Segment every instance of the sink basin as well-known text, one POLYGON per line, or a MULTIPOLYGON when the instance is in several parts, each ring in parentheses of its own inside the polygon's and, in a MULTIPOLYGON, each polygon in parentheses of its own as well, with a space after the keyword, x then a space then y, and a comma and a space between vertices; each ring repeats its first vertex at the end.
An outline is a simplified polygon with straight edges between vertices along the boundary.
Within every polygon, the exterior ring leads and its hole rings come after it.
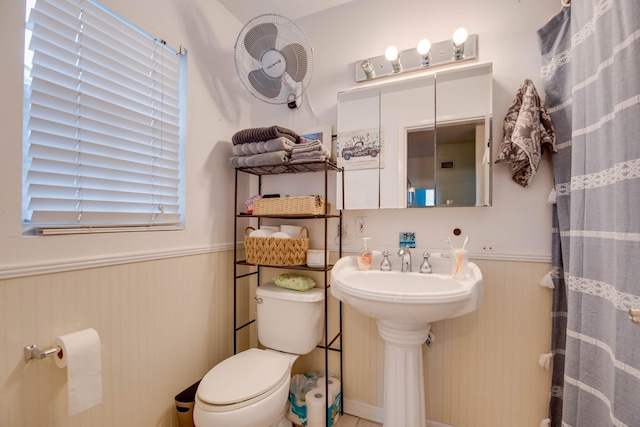
POLYGON ((478 309, 482 299, 482 275, 477 265, 468 262, 467 278, 455 278, 450 274, 423 274, 415 272, 385 271, 378 270, 360 271, 355 256, 340 258, 331 271, 331 294, 356 310, 377 320, 378 331, 385 344, 384 377, 384 427, 426 427, 424 379, 422 351, 422 345, 428 337, 431 323, 437 321, 465 315, 478 309))
POLYGON ((467 270, 468 277, 463 279, 454 278, 449 274, 422 274, 417 272, 383 271, 377 270, 359 271, 356 256, 342 257, 335 265, 331 274, 331 294, 362 313, 379 320, 385 320, 403 323, 428 324, 437 321, 464 315, 477 309, 481 303, 482 275, 477 265, 469 262, 467 270))

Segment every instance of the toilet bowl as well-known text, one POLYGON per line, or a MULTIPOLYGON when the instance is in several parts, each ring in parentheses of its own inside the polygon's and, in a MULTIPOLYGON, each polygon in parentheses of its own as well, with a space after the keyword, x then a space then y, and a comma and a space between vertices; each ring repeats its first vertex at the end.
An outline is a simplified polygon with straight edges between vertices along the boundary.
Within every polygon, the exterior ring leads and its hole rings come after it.
POLYGON ((279 420, 284 418, 287 408, 292 366, 298 356, 269 350, 249 349, 225 360, 208 372, 200 383, 196 397, 194 412, 194 421, 196 426, 217 427, 248 427, 291 426, 290 422, 280 423, 279 420))
POLYGON ((286 418, 292 366, 299 355, 306 354, 313 350, 322 337, 324 313, 324 289, 314 289, 304 292, 280 288, 271 282, 259 287, 256 291, 257 303, 258 339, 267 349, 251 348, 226 359, 215 366, 204 376, 197 389, 193 416, 196 427, 292 427, 291 422, 286 418))

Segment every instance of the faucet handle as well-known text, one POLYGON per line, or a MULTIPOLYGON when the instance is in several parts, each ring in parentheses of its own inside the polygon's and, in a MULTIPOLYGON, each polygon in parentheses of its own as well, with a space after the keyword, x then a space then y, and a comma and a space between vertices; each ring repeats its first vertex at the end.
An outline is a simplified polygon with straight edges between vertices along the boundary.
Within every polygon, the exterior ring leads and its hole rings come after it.
POLYGON ((392 268, 391 263, 388 257, 389 256, 389 252, 384 250, 383 255, 383 259, 381 263, 380 270, 383 271, 391 271, 392 268))
POLYGON ((424 252, 423 255, 423 260, 420 266, 419 272, 424 274, 428 274, 432 273, 432 268, 429 262, 429 258, 430 254, 428 252, 424 252))

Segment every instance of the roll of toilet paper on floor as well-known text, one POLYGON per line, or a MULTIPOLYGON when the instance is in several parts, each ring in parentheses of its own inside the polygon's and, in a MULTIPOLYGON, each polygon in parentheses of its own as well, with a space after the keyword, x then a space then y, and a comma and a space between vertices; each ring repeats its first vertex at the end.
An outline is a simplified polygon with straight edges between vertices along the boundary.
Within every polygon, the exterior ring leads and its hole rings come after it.
MULTIPOLYGON (((326 378, 328 377, 320 377, 317 382, 317 387, 325 391, 325 382, 328 381, 329 385, 328 389, 333 394, 334 398, 340 393, 341 389, 341 385, 340 381, 336 378, 332 377, 326 378)), ((330 401, 330 406, 332 403, 330 401)))
MULTIPOLYGON (((327 411, 326 407, 325 388, 316 387, 308 392, 305 396, 305 399, 307 407, 307 427, 326 427, 326 419, 327 411)), ((332 405, 334 397, 330 391, 328 397, 329 406, 332 405)))
POLYGON ((102 402, 101 361, 101 351, 99 335, 93 328, 80 331, 55 338, 54 345, 60 347, 61 351, 55 354, 54 359, 58 368, 67 368, 68 396, 68 409, 69 415, 76 415, 102 402))

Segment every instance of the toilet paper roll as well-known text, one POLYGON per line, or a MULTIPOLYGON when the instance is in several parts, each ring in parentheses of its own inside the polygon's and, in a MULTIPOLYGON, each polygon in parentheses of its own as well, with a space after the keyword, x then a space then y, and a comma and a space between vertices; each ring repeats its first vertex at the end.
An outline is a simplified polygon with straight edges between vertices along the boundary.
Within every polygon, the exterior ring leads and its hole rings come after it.
MULTIPOLYGON (((325 389, 316 387, 308 392, 305 396, 305 400, 307 407, 307 427, 326 427, 326 418, 327 412, 325 394, 325 389)), ((329 407, 333 403, 334 397, 330 391, 328 397, 329 407)))
POLYGON ((60 368, 67 368, 68 396, 68 415, 76 415, 102 402, 101 361, 101 351, 99 334, 92 328, 80 331, 55 338, 54 345, 61 347, 61 352, 56 353, 54 357, 56 365, 60 368))
MULTIPOLYGON (((335 397, 340 393, 341 389, 341 383, 338 379, 333 377, 329 377, 328 380, 329 384, 328 388, 330 392, 335 397)), ((325 391, 325 383, 328 379, 325 377, 320 377, 317 382, 317 387, 325 391)), ((330 404, 331 406, 331 401, 330 404)))

